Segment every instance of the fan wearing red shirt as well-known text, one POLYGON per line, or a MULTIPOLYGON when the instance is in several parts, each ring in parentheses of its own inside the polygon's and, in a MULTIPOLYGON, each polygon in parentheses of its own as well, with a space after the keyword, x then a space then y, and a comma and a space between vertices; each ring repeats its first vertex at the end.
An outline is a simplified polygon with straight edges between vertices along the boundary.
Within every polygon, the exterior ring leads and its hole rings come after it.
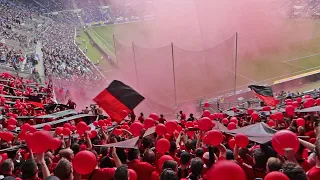
POLYGON ((166 121, 166 119, 165 119, 163 114, 160 114, 160 118, 158 119, 159 123, 160 123, 164 124, 166 121))
POLYGON ((248 180, 253 180, 256 178, 264 178, 266 175, 266 171, 265 169, 268 158, 264 152, 260 149, 255 149, 253 152, 253 166, 251 166, 243 162, 239 155, 239 149, 236 145, 237 148, 235 148, 234 153, 234 157, 245 172, 248 178, 248 180))
POLYGON ((181 111, 179 112, 180 118, 180 120, 185 120, 186 119, 186 115, 181 111))
POLYGON ((176 161, 170 160, 168 160, 164 162, 162 166, 161 172, 155 171, 153 172, 151 176, 151 180, 160 180, 160 174, 161 174, 163 170, 167 169, 174 170, 172 171, 177 172, 177 166, 178 166, 176 161))
POLYGON ((140 113, 140 117, 139 115, 138 119, 142 124, 144 121, 144 114, 142 113, 140 113))
POLYGON ((309 164, 307 160, 305 160, 302 156, 304 155, 302 155, 304 150, 304 146, 300 145, 299 150, 298 149, 297 153, 294 154, 294 156, 298 163, 304 170, 306 172, 310 170, 312 166, 309 164))
POLYGON ((320 178, 320 142, 318 141, 317 140, 315 150, 316 158, 315 156, 316 162, 316 166, 315 166, 308 171, 307 174, 309 180, 319 180, 320 178))
POLYGON ((142 162, 139 158, 139 150, 137 149, 130 149, 128 153, 128 159, 130 162, 128 163, 128 167, 129 169, 133 169, 136 173, 138 177, 138 180, 144 180, 151 179, 151 173, 157 169, 152 165, 146 162, 142 162))

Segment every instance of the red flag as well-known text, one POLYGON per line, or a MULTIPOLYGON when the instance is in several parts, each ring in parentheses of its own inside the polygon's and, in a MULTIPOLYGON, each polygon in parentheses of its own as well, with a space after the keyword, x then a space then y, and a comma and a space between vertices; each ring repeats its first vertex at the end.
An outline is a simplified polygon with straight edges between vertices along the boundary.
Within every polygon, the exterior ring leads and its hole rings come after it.
POLYGON ((277 104, 277 99, 274 98, 272 88, 268 86, 264 86, 250 85, 249 88, 263 101, 268 105, 271 106, 276 106, 277 104))
POLYGON ((119 81, 114 80, 109 86, 109 87, 104 90, 98 95, 94 98, 94 101, 111 117, 114 121, 119 122, 123 120, 128 114, 132 112, 135 107, 141 102, 144 100, 144 97, 130 87, 119 81))

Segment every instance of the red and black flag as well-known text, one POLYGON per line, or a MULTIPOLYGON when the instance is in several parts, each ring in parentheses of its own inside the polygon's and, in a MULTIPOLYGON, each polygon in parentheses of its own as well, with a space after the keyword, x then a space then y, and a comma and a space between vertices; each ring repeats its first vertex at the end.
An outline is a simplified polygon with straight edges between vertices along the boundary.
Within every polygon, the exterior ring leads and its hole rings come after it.
POLYGON ((44 106, 41 101, 41 95, 35 95, 37 96, 30 95, 26 96, 28 97, 27 102, 29 104, 31 104, 40 108, 44 109, 44 106))
POLYGON ((94 100, 112 119, 118 122, 122 121, 128 114, 132 112, 135 107, 145 99, 145 98, 133 89, 120 81, 114 80, 109 86, 98 95, 94 98, 94 100))
POLYGON ((276 106, 277 104, 277 99, 274 98, 273 93, 273 92, 270 86, 262 86, 254 85, 250 85, 249 88, 262 100, 268 105, 271 106, 276 106))

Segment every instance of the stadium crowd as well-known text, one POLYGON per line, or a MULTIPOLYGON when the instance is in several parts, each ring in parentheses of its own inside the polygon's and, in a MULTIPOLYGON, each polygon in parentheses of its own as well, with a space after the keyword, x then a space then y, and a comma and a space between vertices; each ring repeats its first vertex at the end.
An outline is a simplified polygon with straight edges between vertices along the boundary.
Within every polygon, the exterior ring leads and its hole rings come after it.
MULTIPOLYGON (((37 84, 23 78, 14 76, 8 73, 1 73, 0 78, 1 127, 0 171, 2 179, 88 179, 141 180, 150 179, 155 180, 204 179, 213 180, 217 179, 224 180, 234 179, 247 180, 262 179, 271 180, 315 180, 320 178, 319 162, 320 140, 319 117, 317 112, 319 108, 319 93, 316 91, 306 94, 281 93, 286 100, 285 110, 279 109, 275 111, 264 104, 260 107, 243 109, 236 107, 229 110, 236 113, 233 117, 226 111, 215 113, 209 111, 211 105, 206 102, 202 117, 188 116, 181 110, 176 120, 166 120, 163 115, 158 116, 154 113, 145 117, 143 113, 138 116, 131 113, 126 120, 115 124, 111 118, 102 115, 102 110, 95 105, 85 108, 79 115, 77 112, 65 113, 77 107, 75 103, 70 100, 64 105, 54 103, 53 87, 51 81, 41 84, 37 84), (277 133, 272 135, 277 137, 278 145, 273 138, 264 143, 259 143, 242 134, 253 130, 239 131, 244 128, 256 125, 265 121, 264 129, 272 128, 286 134, 282 136, 277 133), (288 107, 293 105, 299 110, 318 108, 317 110, 302 112, 297 112, 292 115, 288 107), (294 147, 287 142, 290 135, 289 131, 294 135, 298 144, 294 147), (238 130, 237 134, 231 134, 231 130, 238 130), (279 151, 279 146, 284 148, 279 151)), ((254 137, 267 138, 255 130, 258 135, 250 134, 254 137)))

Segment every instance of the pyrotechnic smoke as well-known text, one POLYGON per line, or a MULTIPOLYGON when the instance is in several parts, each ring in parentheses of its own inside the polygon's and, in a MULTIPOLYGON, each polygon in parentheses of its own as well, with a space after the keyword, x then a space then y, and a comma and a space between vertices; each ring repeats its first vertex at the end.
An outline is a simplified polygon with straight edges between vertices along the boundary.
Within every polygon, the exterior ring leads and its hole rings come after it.
MULTIPOLYGON (((234 68, 234 45, 232 37, 237 32, 239 36, 238 46, 239 61, 241 61, 241 54, 248 53, 256 54, 266 47, 281 46, 286 43, 310 38, 313 30, 311 22, 295 20, 288 20, 287 14, 292 5, 286 1, 277 0, 162 0, 112 0, 112 6, 117 6, 122 13, 132 13, 132 11, 145 15, 153 15, 155 19, 136 23, 136 25, 119 25, 114 28, 114 33, 118 42, 124 45, 117 50, 117 58, 122 76, 113 74, 113 77, 108 79, 117 79, 122 80, 132 86, 144 95, 147 99, 169 107, 175 103, 174 92, 178 102, 191 99, 195 99, 203 95, 228 89, 233 88, 234 68), (175 49, 176 87, 173 86, 171 47, 171 42, 177 47, 185 50, 175 49), (225 44, 203 54, 192 51, 199 51, 213 47, 224 42, 225 44), (132 42, 134 42, 136 54, 132 54, 132 42), (150 50, 144 50, 140 47, 157 48, 150 50), (140 88, 137 84, 137 75, 140 80, 140 88), (130 6, 136 8, 128 10, 130 6)), ((164 111, 164 106, 155 107, 152 103, 144 103, 139 109, 149 112, 155 111, 159 113, 164 111)), ((195 112, 195 100, 192 105, 186 105, 190 112, 195 112)), ((245 78, 248 83, 253 82, 245 78)))

